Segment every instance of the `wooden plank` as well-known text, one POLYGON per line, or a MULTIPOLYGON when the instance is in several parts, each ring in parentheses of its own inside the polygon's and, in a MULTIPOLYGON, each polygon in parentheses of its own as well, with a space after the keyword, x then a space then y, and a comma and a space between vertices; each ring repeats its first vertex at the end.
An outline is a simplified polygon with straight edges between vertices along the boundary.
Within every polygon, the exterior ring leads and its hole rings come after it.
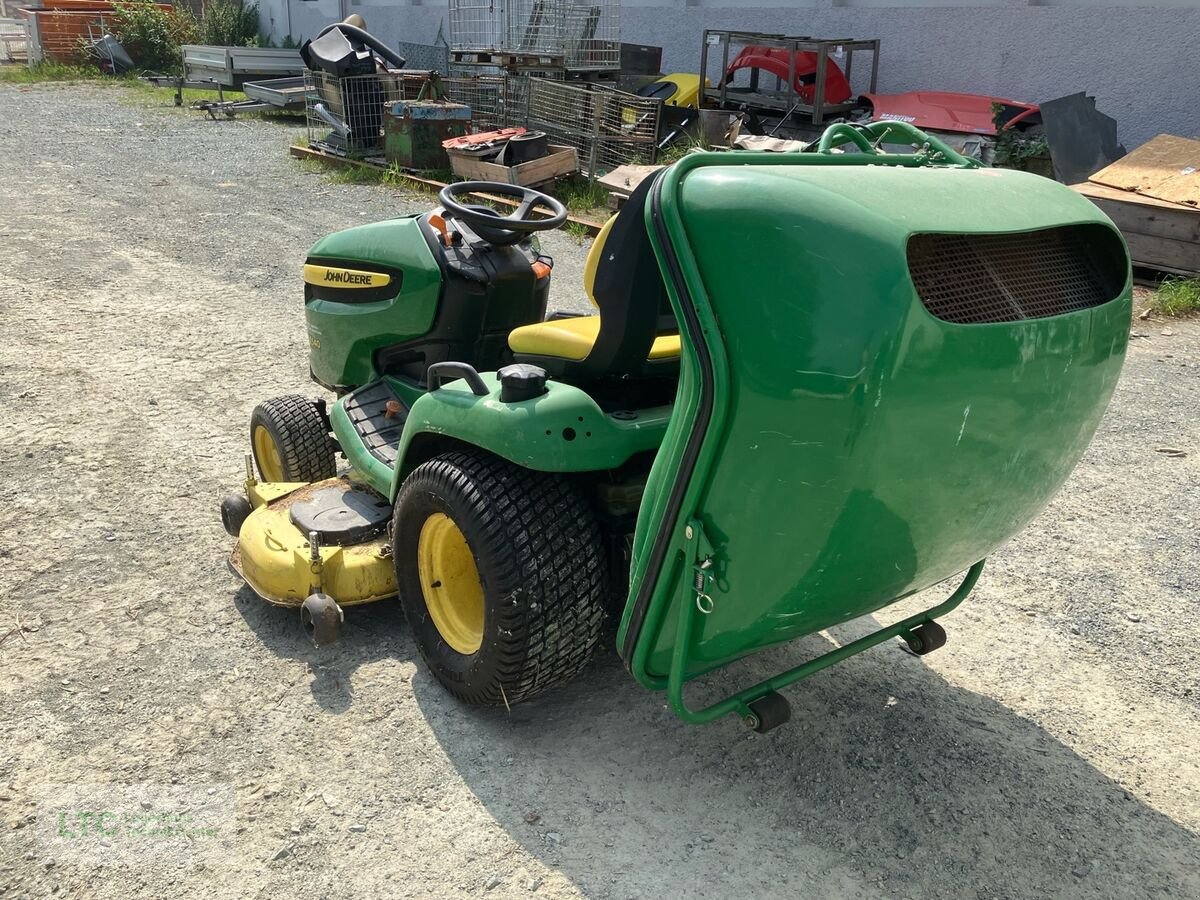
POLYGON ((1153 237, 1160 237, 1200 245, 1200 213, 1191 215, 1170 210, 1141 207, 1117 201, 1092 198, 1094 203, 1107 214, 1123 233, 1135 233, 1153 237))
POLYGON ((648 176, 665 167, 661 165, 643 165, 627 164, 618 167, 597 179, 597 183, 606 188, 612 193, 627 196, 648 176))
POLYGON ((1187 211, 1195 211, 1195 207, 1185 204, 1176 203, 1155 198, 1145 195, 1096 183, 1090 181, 1072 185, 1072 189, 1092 199, 1111 199, 1141 205, 1166 208, 1187 211))
POLYGON ((1133 264, 1188 275, 1200 275, 1200 244, 1143 234, 1122 232, 1125 237, 1133 264))
MULTIPOLYGON (((376 164, 342 157, 308 147, 292 146, 289 151, 290 155, 295 158, 315 159, 326 164, 342 167, 355 167, 372 169, 382 172, 389 172, 396 178, 425 188, 439 190, 447 185, 446 183, 376 164)), ((567 221, 580 226, 593 236, 597 235, 604 224, 575 216, 569 215, 567 221)), ((518 204, 509 198, 485 193, 471 193, 470 196, 497 204, 515 208, 518 204)))
POLYGON ((1165 134, 1159 135, 1119 160, 1091 176, 1089 180, 1096 183, 1172 202, 1200 205, 1200 141, 1165 134))
POLYGON ((1074 190, 1085 196, 1112 219, 1125 238, 1135 265, 1175 273, 1191 275, 1200 274, 1200 211, 1187 206, 1165 202, 1133 193, 1095 184, 1088 183, 1072 186, 1074 190))
POLYGON ((571 174, 578 171, 578 160, 575 148, 551 145, 547 156, 511 167, 484 160, 471 154, 448 149, 451 167, 455 174, 468 180, 494 181, 525 186, 532 186, 548 182, 561 175, 571 174))

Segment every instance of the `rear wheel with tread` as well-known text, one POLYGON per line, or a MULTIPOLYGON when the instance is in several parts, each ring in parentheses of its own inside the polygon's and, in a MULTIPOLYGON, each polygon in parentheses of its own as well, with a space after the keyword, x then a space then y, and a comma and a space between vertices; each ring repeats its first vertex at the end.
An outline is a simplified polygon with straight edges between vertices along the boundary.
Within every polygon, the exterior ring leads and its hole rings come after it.
POLYGON ((599 531, 585 496, 571 481, 558 475, 529 471, 482 451, 450 452, 422 464, 409 475, 398 494, 394 515, 393 550, 401 602, 423 657, 439 681, 456 696, 472 705, 509 706, 570 679, 585 666, 601 633, 607 576, 599 531))
POLYGON ((335 477, 336 463, 326 421, 316 403, 298 395, 287 395, 262 402, 253 411, 250 422, 251 442, 254 457, 261 479, 268 482, 313 482, 335 477))

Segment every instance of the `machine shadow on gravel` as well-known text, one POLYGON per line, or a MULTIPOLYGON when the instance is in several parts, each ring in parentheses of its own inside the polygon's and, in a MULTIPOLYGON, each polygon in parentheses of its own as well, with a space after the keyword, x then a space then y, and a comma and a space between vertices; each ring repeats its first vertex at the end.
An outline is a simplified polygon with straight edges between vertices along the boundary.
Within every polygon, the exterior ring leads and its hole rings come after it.
MULTIPOLYGON (((667 887, 671 896, 754 896, 821 875, 814 896, 844 896, 839 889, 855 883, 856 896, 1034 897, 1200 897, 1200 838, 1132 796, 1040 727, 987 697, 951 685, 894 641, 806 681, 788 692, 794 711, 791 722, 767 735, 754 735, 729 716, 717 724, 695 728, 676 719, 660 694, 648 694, 629 677, 614 651, 604 647, 576 682, 508 711, 471 709, 454 701, 421 666, 411 688, 431 728, 468 787, 514 840, 575 883, 589 897, 639 896, 648 882, 667 887)), ((732 673, 703 678, 699 693, 719 694, 830 648, 824 638, 814 636, 736 665, 732 673)))
POLYGON ((359 666, 385 658, 408 659, 416 655, 407 633, 402 612, 396 601, 384 601, 346 610, 342 640, 324 647, 314 647, 301 625, 297 611, 265 603, 246 585, 235 594, 233 604, 260 643, 277 657, 305 661, 309 668, 309 687, 314 701, 324 710, 335 714, 345 712, 353 702, 352 676, 359 666))

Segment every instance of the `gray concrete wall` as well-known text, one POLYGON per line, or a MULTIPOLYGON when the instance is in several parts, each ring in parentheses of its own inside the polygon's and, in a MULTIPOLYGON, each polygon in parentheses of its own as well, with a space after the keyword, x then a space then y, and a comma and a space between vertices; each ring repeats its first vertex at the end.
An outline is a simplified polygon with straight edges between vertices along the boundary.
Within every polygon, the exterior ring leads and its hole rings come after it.
MULTIPOLYGON (((1159 7, 1109 6, 1087 0, 1016 0, 951 0, 955 5, 918 5, 912 0, 803 0, 771 6, 760 0, 625 0, 622 11, 622 40, 662 46, 664 71, 697 71, 703 28, 714 28, 882 39, 879 90, 885 92, 931 89, 992 94, 1036 102, 1082 90, 1097 96, 1099 109, 1118 120, 1120 139, 1132 148, 1161 132, 1200 137, 1200 69, 1195 42, 1200 33, 1200 3, 1195 0, 1159 0, 1159 7)), ((362 14, 373 32, 385 40, 431 41, 448 10, 445 1, 397 0, 355 3, 350 0, 290 0, 292 36, 310 37, 344 11, 362 14)), ((262 23, 277 40, 286 33, 286 0, 262 0, 262 23)))

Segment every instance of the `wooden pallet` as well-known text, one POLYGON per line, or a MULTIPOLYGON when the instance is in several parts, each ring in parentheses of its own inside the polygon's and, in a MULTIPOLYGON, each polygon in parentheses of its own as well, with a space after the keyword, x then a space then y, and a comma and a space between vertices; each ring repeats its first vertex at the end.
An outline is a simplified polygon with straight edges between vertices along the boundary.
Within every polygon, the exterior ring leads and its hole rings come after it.
POLYGON ((500 68, 546 70, 565 68, 565 56, 556 54, 545 54, 525 52, 511 52, 482 49, 478 50, 450 50, 450 61, 452 65, 469 65, 492 66, 500 68))
MULTIPOLYGON (((332 166, 362 168, 391 173, 395 177, 418 188, 439 190, 448 185, 443 182, 402 171, 377 163, 350 159, 309 147, 293 146, 289 150, 291 157, 305 159, 314 159, 332 166)), ((567 222, 583 227, 589 235, 594 236, 600 231, 603 223, 568 215, 567 222)), ((471 196, 499 205, 515 208, 518 204, 509 198, 485 193, 476 193, 471 196)))
POLYGON ((1095 183, 1088 182, 1071 187, 1089 199, 1111 219, 1126 239, 1134 265, 1171 273, 1193 276, 1200 275, 1200 210, 1187 205, 1168 202, 1095 183))

